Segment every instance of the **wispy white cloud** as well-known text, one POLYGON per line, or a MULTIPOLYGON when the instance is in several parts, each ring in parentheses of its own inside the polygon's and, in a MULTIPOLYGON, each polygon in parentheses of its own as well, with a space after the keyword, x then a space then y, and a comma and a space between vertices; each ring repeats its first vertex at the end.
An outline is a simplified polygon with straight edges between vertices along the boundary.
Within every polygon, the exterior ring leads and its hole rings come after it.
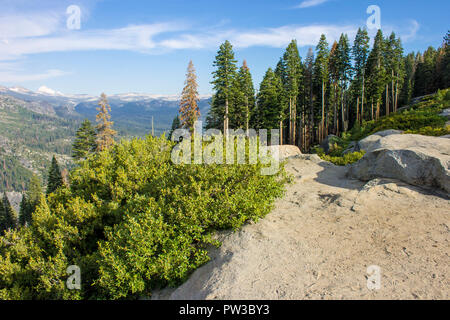
POLYGON ((58 77, 69 74, 64 71, 56 69, 50 69, 43 72, 33 73, 28 73, 21 70, 2 69, 0 65, 0 78, 2 82, 9 83, 17 83, 31 81, 37 81, 46 80, 52 78, 58 77))
POLYGON ((295 8, 307 8, 317 6, 324 3, 330 1, 328 0, 306 0, 302 2, 295 8))
POLYGON ((229 40, 237 48, 246 48, 256 46, 281 48, 287 46, 292 39, 296 39, 299 46, 307 46, 316 45, 319 39, 321 34, 325 34, 330 41, 337 40, 341 33, 347 33, 350 37, 356 33, 357 27, 350 25, 319 25, 301 26, 289 25, 276 28, 264 28, 256 30, 245 31, 237 30, 225 30, 221 32, 190 34, 182 34, 173 38, 164 40, 156 45, 166 49, 192 49, 215 48, 224 41, 229 40))
POLYGON ((48 35, 56 31, 60 23, 60 18, 56 14, 48 13, 46 14, 14 15, 0 16, 0 40, 4 41, 4 40, 27 37, 31 37, 48 35))
MULTIPOLYGON (((230 40, 235 48, 264 47, 284 48, 293 38, 297 40, 299 46, 316 46, 321 34, 326 34, 329 43, 339 38, 341 33, 346 33, 352 40, 358 27, 358 24, 341 24, 287 25, 274 28, 239 29, 229 27, 227 21, 222 21, 213 27, 196 29, 189 25, 177 22, 168 22, 125 26, 121 28, 107 29, 95 29, 67 30, 64 12, 56 15, 54 11, 48 11, 31 14, 0 14, 0 80, 8 82, 15 82, 46 79, 61 76, 65 74, 62 70, 48 70, 32 74, 5 62, 18 62, 30 55, 54 52, 117 50, 140 52, 152 54, 184 49, 202 49, 215 50, 224 40, 230 40)), ((410 25, 399 27, 385 26, 391 30, 395 30, 405 42, 414 39, 420 27, 418 21, 412 20, 410 25)), ((298 7, 305 8, 321 4, 329 0, 305 0, 298 7)))
POLYGON ((17 28, 15 33, 4 32, 2 40, 0 36, 0 60, 14 60, 32 54, 52 52, 110 50, 121 50, 154 53, 183 49, 203 49, 216 48, 219 44, 228 39, 238 48, 245 48, 254 46, 285 47, 292 39, 296 38, 300 46, 315 44, 323 32, 331 39, 335 39, 342 33, 352 33, 357 27, 349 25, 319 25, 301 26, 289 25, 276 28, 263 28, 248 30, 227 29, 226 26, 198 31, 193 30, 187 25, 174 22, 137 25, 128 26, 123 28, 104 30, 70 30, 58 29, 58 19, 50 17, 45 18, 33 19, 28 20, 28 24, 36 26, 34 33, 25 28, 21 31, 17 28))
POLYGON ((148 51, 152 49, 156 49, 157 45, 153 38, 160 34, 180 30, 180 26, 176 24, 166 23, 159 23, 155 24, 130 26, 122 28, 107 30, 94 30, 66 31, 60 32, 56 35, 36 37, 16 38, 0 41, 0 60, 16 59, 25 55, 52 52, 76 51, 99 50, 119 50, 142 51, 148 51))

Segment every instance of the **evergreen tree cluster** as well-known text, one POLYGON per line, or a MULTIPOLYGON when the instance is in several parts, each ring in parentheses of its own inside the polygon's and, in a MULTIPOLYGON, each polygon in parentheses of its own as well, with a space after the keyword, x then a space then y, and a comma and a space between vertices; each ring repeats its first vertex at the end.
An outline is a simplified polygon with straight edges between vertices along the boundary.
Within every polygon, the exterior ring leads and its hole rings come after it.
POLYGON ((11 230, 16 228, 18 223, 17 216, 16 212, 14 211, 6 194, 4 191, 3 196, 0 200, 0 236, 4 234, 6 231, 11 230))
MULTIPOLYGON (((34 213, 41 200, 43 193, 40 180, 37 175, 33 174, 29 184, 28 190, 22 195, 22 199, 20 205, 20 209, 18 217, 13 224, 7 224, 8 228, 13 229, 17 228, 19 226, 29 226, 32 222, 34 213)), ((48 175, 48 181, 46 193, 47 196, 57 191, 61 187, 65 185, 61 172, 61 170, 55 156, 53 156, 48 175)), ((6 209, 9 206, 3 205, 6 209)), ((3 221, 11 221, 7 219, 3 221)), ((3 201, 4 205, 7 202, 3 201)))
POLYGON ((386 38, 379 29, 371 46, 367 30, 359 28, 352 45, 345 33, 330 45, 323 34, 315 49, 309 49, 306 59, 301 59, 295 39, 290 43, 275 68, 268 68, 256 94, 253 84, 251 73, 246 61, 238 68, 232 45, 228 40, 220 46, 215 59, 212 84, 214 89, 210 110, 207 116, 206 127, 220 129, 225 132, 230 129, 281 129, 281 142, 299 146, 304 151, 310 151, 315 144, 319 143, 329 134, 339 134, 370 120, 375 120, 398 110, 399 106, 408 104, 413 96, 420 96, 450 87, 450 65, 449 32, 445 37, 443 44, 437 50, 431 47, 423 53, 414 53, 404 56, 401 40, 393 32, 386 38))

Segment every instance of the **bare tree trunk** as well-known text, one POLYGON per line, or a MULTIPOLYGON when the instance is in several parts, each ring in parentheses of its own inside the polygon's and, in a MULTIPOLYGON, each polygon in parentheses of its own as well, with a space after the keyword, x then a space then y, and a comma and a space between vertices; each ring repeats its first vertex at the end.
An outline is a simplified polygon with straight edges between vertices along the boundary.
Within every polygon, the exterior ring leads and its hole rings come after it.
POLYGON ((389 88, 387 83, 386 86, 386 115, 389 115, 390 108, 389 103, 389 94, 388 90, 389 88))
POLYGON ((360 102, 359 97, 358 95, 357 99, 356 114, 356 119, 357 123, 360 123, 359 110, 359 100, 360 102))
POLYGON ((282 125, 283 121, 281 119, 280 122, 280 145, 283 145, 283 123, 282 125))
POLYGON ((246 96, 246 134, 248 138, 249 135, 249 109, 248 100, 248 96, 246 96))
POLYGON ((228 110, 229 112, 228 98, 226 98, 225 103, 225 109, 224 126, 224 136, 227 137, 228 135, 228 110))
POLYGON ((297 141, 296 142, 297 134, 297 111, 296 113, 297 105, 297 99, 295 96, 293 99, 293 143, 291 144, 296 145, 297 141))
POLYGON ((371 120, 374 120, 374 112, 373 103, 373 99, 372 97, 371 106, 371 120))
POLYGON ((379 118, 380 112, 380 102, 378 99, 376 107, 376 120, 380 119, 379 118))
POLYGON ((337 135, 339 131, 338 124, 337 104, 337 93, 336 82, 334 85, 334 102, 333 119, 333 127, 334 134, 336 134, 337 135))
POLYGON ((393 112, 397 111, 395 109, 395 100, 394 93, 395 95, 394 86, 394 72, 392 69, 392 79, 391 83, 392 87, 391 89, 392 103, 392 110, 393 112))
POLYGON ((398 104, 398 81, 399 83, 398 78, 398 73, 397 75, 396 85, 395 100, 395 112, 397 112, 398 104))
POLYGON ((341 122, 342 132, 346 131, 345 130, 345 120, 344 103, 344 92, 342 92, 341 99, 341 122))
POLYGON ((362 87, 362 91, 361 108, 361 125, 364 118, 364 92, 365 82, 364 77, 365 79, 364 71, 363 73, 363 78, 362 87))
POLYGON ((321 134, 320 143, 324 138, 324 120, 325 106, 324 95, 325 97, 324 90, 324 82, 322 79, 322 117, 321 128, 322 126, 321 132, 322 130, 321 134))

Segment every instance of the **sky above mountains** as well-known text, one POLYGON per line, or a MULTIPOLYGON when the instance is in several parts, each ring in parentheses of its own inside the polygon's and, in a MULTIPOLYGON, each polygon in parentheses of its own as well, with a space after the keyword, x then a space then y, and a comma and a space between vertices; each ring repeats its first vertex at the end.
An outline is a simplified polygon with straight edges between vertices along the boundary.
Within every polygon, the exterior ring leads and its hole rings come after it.
MULTIPOLYGON (((394 32, 401 37, 406 52, 424 50, 430 45, 438 47, 449 27, 447 14, 450 10, 450 2, 439 0, 418 1, 398 0, 394 1, 336 0, 250 0, 243 1, 187 0, 132 0, 128 1, 116 0, 69 0, 0 0, 0 85, 18 85, 35 90, 44 85, 63 93, 111 94, 129 92, 144 92, 163 95, 178 94, 182 88, 188 63, 191 58, 197 70, 200 94, 211 94, 211 82, 212 63, 220 44, 227 39, 233 44, 239 64, 246 59, 254 77, 255 84, 259 84, 268 67, 274 67, 291 39, 297 39, 303 59, 309 47, 315 47, 321 34, 325 33, 330 44, 344 31, 352 41, 358 27, 364 27, 372 12, 367 14, 367 8, 371 5, 379 6, 381 15, 381 29, 386 33, 394 32)), ((373 36, 377 30, 372 29, 368 31, 373 36)))

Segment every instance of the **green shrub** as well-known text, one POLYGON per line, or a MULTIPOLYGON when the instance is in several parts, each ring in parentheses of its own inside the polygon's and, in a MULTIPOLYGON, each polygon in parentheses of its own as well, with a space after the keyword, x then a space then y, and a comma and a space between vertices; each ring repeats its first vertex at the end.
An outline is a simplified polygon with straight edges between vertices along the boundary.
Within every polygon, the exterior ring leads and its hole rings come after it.
POLYGON ((186 279, 190 273, 209 259, 206 248, 208 244, 218 245, 212 236, 217 229, 238 229, 248 221, 256 221, 270 212, 275 199, 283 194, 284 186, 288 179, 282 167, 277 175, 269 176, 260 174, 262 164, 246 165, 174 165, 169 158, 173 144, 164 138, 149 138, 123 141, 108 151, 103 152, 82 162, 70 174, 71 189, 61 188, 47 199, 43 198, 35 213, 32 225, 0 238, 0 299, 107 299, 132 298, 151 294, 153 288, 168 285, 176 285, 186 279), (67 290, 64 285, 67 278, 66 267, 71 264, 80 266, 82 274, 82 291, 67 290))
POLYGON ((449 129, 444 127, 447 120, 445 117, 439 115, 443 109, 450 107, 450 89, 441 90, 436 94, 423 99, 423 100, 409 109, 383 117, 377 120, 368 121, 364 121, 362 125, 357 124, 351 130, 349 135, 342 136, 345 141, 358 141, 370 135, 383 130, 393 129, 405 131, 405 133, 410 133, 426 135, 439 136, 448 134, 449 129))
POLYGON ((363 157, 366 152, 362 149, 361 151, 350 153, 340 156, 335 156, 322 154, 318 154, 321 159, 331 162, 336 165, 343 166, 354 163, 358 161, 363 157))
POLYGON ((408 130, 403 133, 408 134, 417 134, 429 136, 441 136, 450 134, 450 126, 447 125, 446 127, 442 127, 434 128, 429 126, 421 128, 414 130, 408 130))

